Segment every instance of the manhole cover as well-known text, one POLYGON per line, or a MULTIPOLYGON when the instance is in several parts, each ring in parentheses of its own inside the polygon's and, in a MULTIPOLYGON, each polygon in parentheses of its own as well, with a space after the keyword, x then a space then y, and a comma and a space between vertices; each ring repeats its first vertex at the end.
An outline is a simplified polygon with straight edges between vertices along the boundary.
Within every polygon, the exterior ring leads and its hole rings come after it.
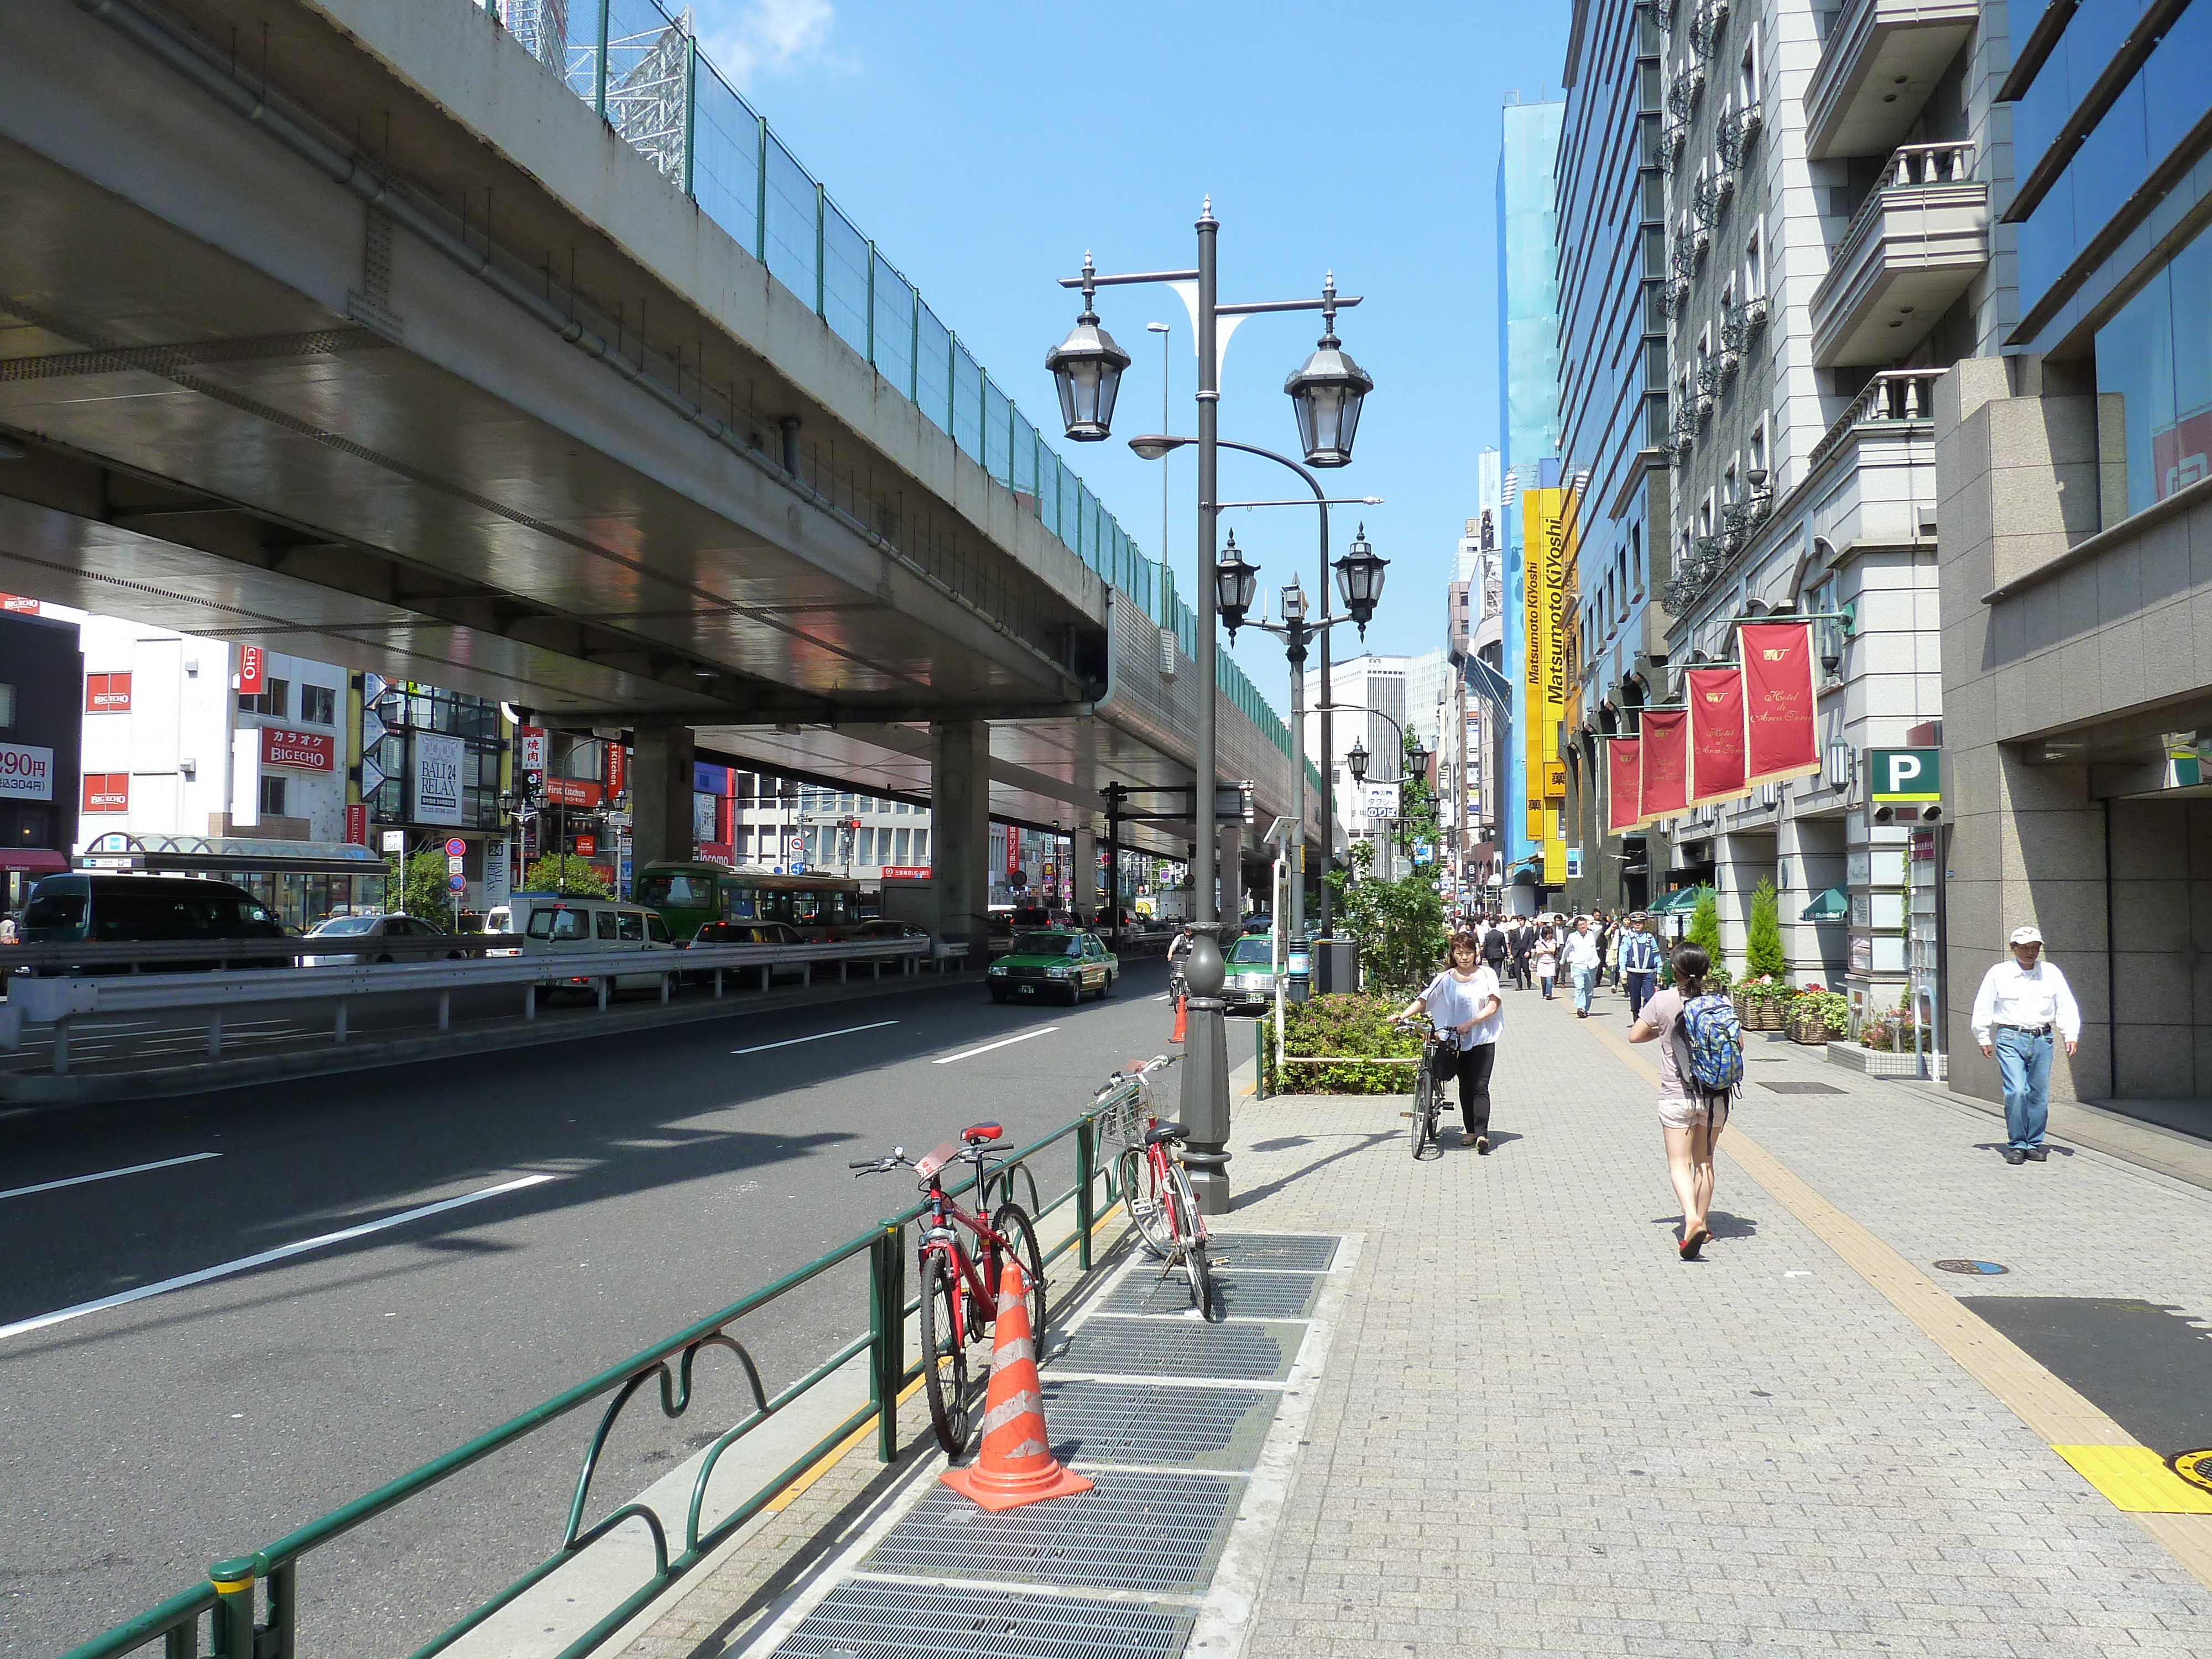
POLYGON ((943 1486, 934 1486, 865 1559, 862 1571, 897 1577, 1012 1582, 1117 1590, 1193 1593, 1207 1585, 1244 1486, 1240 1478, 1198 1474, 1174 1474, 1124 1469, 1099 1474, 1094 1489, 1052 1502, 992 1515, 943 1486))
POLYGON ((1992 1276, 2008 1273, 2009 1269, 2002 1264, 1971 1259, 1942 1259, 1932 1263, 1936 1268, 1954 1273, 1992 1276))
POLYGON ((963 1655, 975 1659, 1035 1659, 1041 1655, 1164 1659, 1183 1653, 1194 1615, 1187 1608, 1018 1590, 999 1591, 864 1581, 840 1584, 781 1645, 778 1653, 791 1656, 963 1655))
POLYGON ((2183 1479, 2203 1488, 2212 1491, 2212 1449, 2180 1453, 2172 1461, 2172 1467, 2183 1479))
POLYGON ((1759 1087, 1779 1094, 1804 1095, 1839 1095, 1847 1091, 1837 1086, 1821 1082, 1793 1081, 1760 1082, 1759 1087))

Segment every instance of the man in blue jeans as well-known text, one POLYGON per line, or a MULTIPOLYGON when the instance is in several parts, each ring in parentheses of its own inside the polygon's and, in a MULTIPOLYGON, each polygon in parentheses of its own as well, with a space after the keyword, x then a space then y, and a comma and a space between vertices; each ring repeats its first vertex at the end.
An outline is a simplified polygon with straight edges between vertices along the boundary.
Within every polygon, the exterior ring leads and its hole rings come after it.
POLYGON ((1593 989, 1601 961, 1597 934, 1593 930, 1589 916, 1577 915, 1565 945, 1564 965, 1571 971, 1577 1018, 1587 1018, 1590 1011, 1593 989))
POLYGON ((1648 920, 1641 912, 1629 917, 1619 949, 1619 971, 1630 1003, 1630 1020, 1632 1024, 1640 1015, 1642 1007, 1655 994, 1660 962, 1659 945, 1649 930, 1648 920))
POLYGON ((2005 1101, 2008 1141, 2003 1156, 2008 1165, 2047 1159, 2044 1139, 2048 1113, 2048 1086, 2054 1039, 2063 1042, 2069 1057, 2076 1052, 2081 1030, 2080 1009, 2062 972, 2041 957, 2043 938, 2034 926, 2015 927, 2009 938, 2011 958, 1989 969, 1977 993, 1971 1019, 1974 1037, 1983 1054, 1998 1060, 2005 1101))

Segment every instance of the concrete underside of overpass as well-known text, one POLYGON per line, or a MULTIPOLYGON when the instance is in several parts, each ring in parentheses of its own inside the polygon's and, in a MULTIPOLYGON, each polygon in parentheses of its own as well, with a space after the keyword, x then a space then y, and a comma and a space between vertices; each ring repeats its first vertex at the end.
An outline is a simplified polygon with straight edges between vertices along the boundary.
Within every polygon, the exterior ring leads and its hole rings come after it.
MULTIPOLYGON (((1044 527, 1035 505, 994 479, 479 9, 450 0, 184 0, 159 13, 118 0, 18 0, 0 21, 0 438, 24 455, 0 465, 0 588, 108 614, 503 698, 565 726, 691 727, 702 746, 884 793, 927 793, 931 725, 991 721, 991 811, 1024 822, 1074 821, 1106 783, 1187 784, 1196 695, 1188 659, 1161 672, 1158 629, 1044 527)), ((1287 803, 1288 762, 1224 698, 1221 775, 1255 781, 1264 817, 1287 803)))

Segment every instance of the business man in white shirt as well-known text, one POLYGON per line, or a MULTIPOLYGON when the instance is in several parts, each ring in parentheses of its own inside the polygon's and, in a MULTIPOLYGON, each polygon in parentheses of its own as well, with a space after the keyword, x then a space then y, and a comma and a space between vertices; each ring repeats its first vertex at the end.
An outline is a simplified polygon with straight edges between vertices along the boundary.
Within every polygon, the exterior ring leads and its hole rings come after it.
POLYGON ((1587 1018, 1590 1012, 1594 985, 1601 963, 1598 937, 1592 929, 1589 916, 1583 915, 1576 917, 1573 930, 1566 939, 1563 961, 1571 973, 1577 1018, 1587 1018))
POLYGON ((1975 998, 1971 1020, 1974 1037, 1983 1054, 1998 1060, 2005 1100, 2008 1140, 2004 1157, 2009 1165, 2046 1159, 2043 1139, 2047 1119, 2049 1078, 2054 1036, 2062 1041, 2069 1057, 2076 1052, 2081 1025, 2079 1007, 2062 972, 2041 958, 2042 937, 2036 927, 2022 926, 2009 935, 2012 959, 1996 964, 1986 972, 1975 998))

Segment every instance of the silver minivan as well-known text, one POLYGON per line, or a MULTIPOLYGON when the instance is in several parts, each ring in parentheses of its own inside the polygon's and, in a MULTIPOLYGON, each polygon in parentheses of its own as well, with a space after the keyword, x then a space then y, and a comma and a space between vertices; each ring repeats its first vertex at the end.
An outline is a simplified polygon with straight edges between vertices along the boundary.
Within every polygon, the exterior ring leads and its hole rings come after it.
MULTIPOLYGON (((574 957, 673 947, 664 920, 654 911, 620 901, 576 895, 514 894, 508 903, 507 930, 521 939, 520 953, 526 957, 574 957)), ((659 973, 618 975, 614 981, 616 988, 659 986, 659 973)), ((550 976, 547 985, 590 988, 599 975, 587 972, 550 976)))

